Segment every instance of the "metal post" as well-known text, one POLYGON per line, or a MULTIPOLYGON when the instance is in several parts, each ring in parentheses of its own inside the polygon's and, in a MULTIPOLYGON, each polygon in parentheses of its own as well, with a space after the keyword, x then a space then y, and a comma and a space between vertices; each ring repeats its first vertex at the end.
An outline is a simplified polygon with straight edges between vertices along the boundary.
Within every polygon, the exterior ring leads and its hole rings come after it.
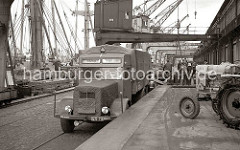
POLYGON ((84 40, 85 40, 84 44, 84 48, 85 50, 89 48, 89 14, 90 16, 89 9, 89 5, 87 1, 88 0, 85 0, 85 6, 84 19, 85 23, 84 24, 84 34, 85 32, 84 36, 85 34, 84 40))
POLYGON ((124 111, 123 98, 123 93, 121 92, 120 91, 121 102, 122 114, 124 111))
POLYGON ((10 8, 13 1, 14 0, 0 0, 0 71, 0 91, 3 91, 5 87, 6 75, 6 58, 8 35, 8 27, 10 15, 10 8))
POLYGON ((55 91, 53 92, 54 98, 54 117, 56 117, 56 100, 57 92, 55 91))
POLYGON ((12 34, 13 42, 14 51, 13 62, 13 66, 12 67, 14 67, 14 65, 17 63, 15 63, 17 55, 16 41, 15 36, 13 24, 12 17, 12 15, 10 15, 10 21, 12 34))
MULTIPOLYGON (((79 15, 75 14, 76 16, 75 29, 75 38, 77 42, 78 34, 78 16, 79 15)), ((75 12, 79 11, 78 10, 78 0, 76 0, 76 8, 75 12)), ((77 43, 75 43, 75 55, 77 52, 77 43)))

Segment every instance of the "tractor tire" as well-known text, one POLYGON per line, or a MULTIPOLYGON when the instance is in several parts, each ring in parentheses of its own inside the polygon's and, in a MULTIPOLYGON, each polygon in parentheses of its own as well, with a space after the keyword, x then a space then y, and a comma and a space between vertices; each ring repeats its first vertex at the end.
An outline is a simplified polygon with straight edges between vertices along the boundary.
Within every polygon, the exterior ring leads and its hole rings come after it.
POLYGON ((235 128, 235 127, 239 127, 240 123, 240 99, 239 101, 240 93, 240 87, 238 86, 231 86, 233 87, 228 87, 226 90, 225 88, 222 96, 220 100, 220 104, 219 113, 220 117, 222 118, 224 123, 225 123, 229 126, 235 128))
POLYGON ((199 115, 200 111, 200 105, 199 101, 198 101, 194 99, 192 99, 188 97, 185 97, 180 101, 179 106, 180 112, 182 115, 184 117, 188 119, 194 119, 199 115))
POLYGON ((75 125, 74 127, 74 121, 73 120, 69 120, 61 118, 60 119, 61 127, 63 132, 66 133, 72 133, 74 129, 75 125))

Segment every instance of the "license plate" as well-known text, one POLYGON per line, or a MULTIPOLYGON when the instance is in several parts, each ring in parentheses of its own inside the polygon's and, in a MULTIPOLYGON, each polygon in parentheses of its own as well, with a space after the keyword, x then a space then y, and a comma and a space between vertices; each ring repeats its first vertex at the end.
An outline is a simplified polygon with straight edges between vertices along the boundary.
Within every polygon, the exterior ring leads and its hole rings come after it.
POLYGON ((93 122, 100 122, 104 121, 104 118, 102 117, 92 117, 89 119, 93 122))
POLYGON ((71 117, 63 115, 60 117, 64 119, 69 119, 71 117))

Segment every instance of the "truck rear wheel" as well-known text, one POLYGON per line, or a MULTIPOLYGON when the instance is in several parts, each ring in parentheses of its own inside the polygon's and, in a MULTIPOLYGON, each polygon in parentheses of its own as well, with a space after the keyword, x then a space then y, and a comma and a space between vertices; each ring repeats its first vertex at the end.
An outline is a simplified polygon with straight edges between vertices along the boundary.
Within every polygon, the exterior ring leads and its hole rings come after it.
POLYGON ((194 119, 199 115, 200 111, 200 103, 196 100, 192 99, 188 97, 186 97, 182 99, 179 104, 180 113, 184 116, 183 117, 191 119, 194 119))
POLYGON ((74 121, 73 120, 69 120, 61 118, 60 117, 60 121, 62 129, 64 133, 72 133, 74 129, 75 125, 74 127, 74 121))

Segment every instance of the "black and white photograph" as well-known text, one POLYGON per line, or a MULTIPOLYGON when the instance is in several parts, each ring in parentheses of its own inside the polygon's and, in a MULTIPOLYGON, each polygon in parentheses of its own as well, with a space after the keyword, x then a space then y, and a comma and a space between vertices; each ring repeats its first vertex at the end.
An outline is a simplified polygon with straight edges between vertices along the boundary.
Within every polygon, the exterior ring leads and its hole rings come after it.
POLYGON ((240 150, 240 0, 0 0, 0 150, 240 150))

